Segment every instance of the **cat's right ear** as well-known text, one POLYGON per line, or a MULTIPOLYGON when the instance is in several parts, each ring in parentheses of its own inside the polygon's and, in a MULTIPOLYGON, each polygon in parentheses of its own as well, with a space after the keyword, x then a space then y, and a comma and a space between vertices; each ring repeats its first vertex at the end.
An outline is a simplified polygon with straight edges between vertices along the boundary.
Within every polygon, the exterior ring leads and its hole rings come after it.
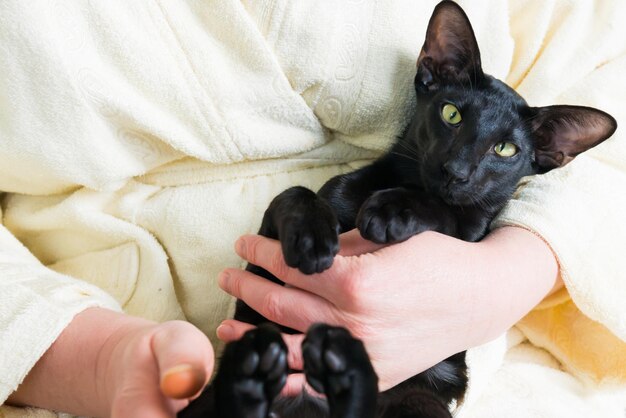
POLYGON ((579 154, 599 144, 611 136, 617 128, 617 122, 612 116, 600 110, 588 107, 565 105, 555 105, 543 107, 529 108, 531 114, 528 119, 534 139, 535 151, 535 162, 539 173, 544 173, 554 168, 564 166, 579 154))
POLYGON ((442 1, 435 8, 429 22, 424 44, 417 61, 416 88, 423 92, 433 91, 443 84, 476 84, 479 79, 483 77, 479 48, 469 19, 461 7, 452 1, 442 1))

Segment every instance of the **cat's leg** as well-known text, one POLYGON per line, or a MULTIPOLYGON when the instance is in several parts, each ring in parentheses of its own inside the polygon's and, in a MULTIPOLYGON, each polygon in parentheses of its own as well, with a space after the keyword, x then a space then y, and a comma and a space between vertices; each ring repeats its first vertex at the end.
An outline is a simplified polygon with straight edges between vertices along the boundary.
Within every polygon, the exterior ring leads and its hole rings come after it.
POLYGON ((455 213, 440 199, 429 195, 417 189, 401 187, 380 190, 372 194, 362 205, 357 216, 356 225, 363 237, 377 243, 390 243, 403 241, 416 234, 428 230, 440 232, 452 236, 457 236, 458 222, 455 213))
POLYGON ((246 332, 240 340, 231 343, 226 346, 221 362, 219 370, 213 383, 215 396, 214 400, 218 418, 264 418, 268 417, 272 402, 286 383, 288 370, 287 363, 287 347, 278 331, 273 325, 263 324, 257 328, 246 332))
POLYGON ((402 175, 395 170, 396 164, 393 155, 389 154, 370 164, 351 172, 333 177, 319 189, 318 195, 328 202, 337 215, 342 233, 355 228, 357 215, 364 201, 376 191, 398 186, 402 175))
POLYGON ((317 324, 310 328, 302 345, 305 372, 308 383, 317 391, 326 395, 329 405, 331 418, 372 418, 376 416, 376 408, 378 388, 378 380, 362 342, 356 339, 345 329, 321 324, 317 324))
POLYGON ((379 418, 453 418, 447 407, 440 398, 434 393, 430 391, 416 388, 412 391, 405 393, 403 397, 391 403, 385 405, 379 418))

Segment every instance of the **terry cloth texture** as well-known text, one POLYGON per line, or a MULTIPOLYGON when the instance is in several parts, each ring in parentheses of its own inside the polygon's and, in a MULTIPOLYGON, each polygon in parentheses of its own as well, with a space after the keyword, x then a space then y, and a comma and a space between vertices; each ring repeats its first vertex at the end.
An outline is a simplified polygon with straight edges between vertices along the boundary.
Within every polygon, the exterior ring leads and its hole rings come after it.
MULTIPOLYGON (((233 312, 233 300, 218 289, 215 278, 224 267, 242 265, 231 246, 239 235, 256 231, 268 202, 282 190, 297 183, 316 189, 330 177, 371 161, 400 134, 414 107, 412 88, 415 63, 435 1, 298 1, 279 0, 85 1, 3 0, 0 7, 0 191, 4 192, 0 248, 0 402, 5 400, 76 313, 90 306, 104 306, 155 320, 186 319, 205 331, 216 346, 215 327, 233 312)), ((623 417, 626 400, 626 316, 623 299, 626 294, 626 228, 621 211, 626 207, 626 135, 621 127, 612 138, 560 170, 525 180, 515 197, 492 226, 517 225, 537 233, 550 244, 559 261, 566 289, 542 303, 503 338, 469 351, 470 388, 464 403, 455 411, 459 417, 623 417)), ((614 115, 626 127, 626 44, 624 37, 626 3, 619 0, 494 0, 477 2, 461 0, 477 35, 485 72, 505 80, 535 106, 564 103, 598 107, 614 115)), ((52 412, 3 406, 0 417, 54 417, 52 412)))

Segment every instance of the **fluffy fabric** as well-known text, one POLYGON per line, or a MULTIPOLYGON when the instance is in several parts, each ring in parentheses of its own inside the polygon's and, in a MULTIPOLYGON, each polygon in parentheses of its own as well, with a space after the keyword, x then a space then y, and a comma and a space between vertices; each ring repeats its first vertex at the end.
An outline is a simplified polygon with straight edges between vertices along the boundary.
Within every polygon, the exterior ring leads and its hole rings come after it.
MULTIPOLYGON (((0 5, 0 190, 6 193, 0 248, 0 402, 6 399, 75 313, 89 306, 104 306, 157 320, 188 319, 214 339, 215 326, 232 312, 233 303, 215 284, 217 273, 225 267, 241 265, 231 247, 237 236, 256 230, 270 198, 294 183, 316 188, 329 177, 370 161, 399 134, 411 111, 414 66, 435 1, 299 1, 277 0, 64 2, 5 0, 0 5)), ((620 127, 614 137, 561 170, 526 181, 493 226, 519 225, 543 236, 557 255, 567 289, 530 313, 507 337, 470 351, 471 385, 459 417, 622 417, 626 376, 626 314, 623 307, 626 228, 620 212, 626 205, 626 138, 620 127)), ((614 115, 622 126, 626 123, 625 45, 621 29, 626 21, 626 3, 619 1, 520 0, 462 1, 477 36, 486 72, 508 81, 533 105, 564 103, 596 106, 614 115)), ((2 407, 4 416, 45 416, 45 412, 2 407)))

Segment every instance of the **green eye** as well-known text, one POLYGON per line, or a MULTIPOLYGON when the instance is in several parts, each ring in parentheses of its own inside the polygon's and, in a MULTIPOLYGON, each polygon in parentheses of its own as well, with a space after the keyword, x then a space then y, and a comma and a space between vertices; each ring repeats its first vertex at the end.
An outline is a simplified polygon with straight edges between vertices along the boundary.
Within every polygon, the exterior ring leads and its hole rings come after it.
POLYGON ((516 154, 517 154, 518 150, 517 146, 511 143, 505 142, 499 142, 501 143, 497 143, 494 147, 494 150, 499 156, 504 157, 510 157, 516 154))
POLYGON ((458 109, 453 105, 448 103, 443 106, 442 111, 442 117, 446 122, 450 124, 455 125, 461 122, 462 118, 460 113, 458 109))

